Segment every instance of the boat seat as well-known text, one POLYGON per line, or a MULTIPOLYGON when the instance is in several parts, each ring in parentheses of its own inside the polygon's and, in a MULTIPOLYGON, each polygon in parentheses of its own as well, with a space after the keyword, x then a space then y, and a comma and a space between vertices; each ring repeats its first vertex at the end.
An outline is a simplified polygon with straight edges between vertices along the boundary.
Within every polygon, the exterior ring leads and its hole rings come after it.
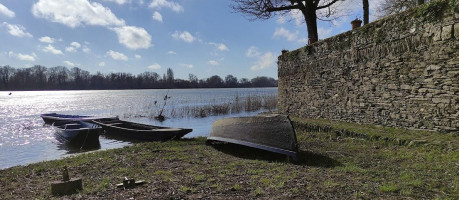
POLYGON ((65 127, 65 129, 77 129, 81 127, 80 124, 66 124, 65 127))
POLYGON ((105 124, 108 125, 120 125, 124 123, 107 123, 109 124, 105 124))

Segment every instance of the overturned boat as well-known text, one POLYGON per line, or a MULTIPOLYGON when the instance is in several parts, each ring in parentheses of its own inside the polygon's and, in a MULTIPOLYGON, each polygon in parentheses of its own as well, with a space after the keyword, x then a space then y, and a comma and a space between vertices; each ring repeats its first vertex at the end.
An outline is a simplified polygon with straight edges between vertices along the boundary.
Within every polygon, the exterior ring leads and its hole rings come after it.
POLYGON ((295 160, 297 159, 298 148, 296 134, 289 118, 287 115, 273 114, 265 114, 249 117, 238 117, 221 119, 214 122, 211 129, 210 135, 207 139, 209 142, 216 141, 231 143, 260 149, 289 156, 295 160))

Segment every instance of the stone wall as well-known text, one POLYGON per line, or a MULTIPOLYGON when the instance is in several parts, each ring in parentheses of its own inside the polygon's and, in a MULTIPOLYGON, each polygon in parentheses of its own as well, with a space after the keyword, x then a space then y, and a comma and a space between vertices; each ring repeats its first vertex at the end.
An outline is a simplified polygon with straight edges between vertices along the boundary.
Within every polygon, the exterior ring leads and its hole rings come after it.
POLYGON ((282 113, 311 118, 319 118, 400 127, 448 131, 459 131, 459 9, 453 10, 447 1, 440 1, 368 24, 357 29, 290 52, 285 52, 278 58, 279 94, 278 110, 282 113))

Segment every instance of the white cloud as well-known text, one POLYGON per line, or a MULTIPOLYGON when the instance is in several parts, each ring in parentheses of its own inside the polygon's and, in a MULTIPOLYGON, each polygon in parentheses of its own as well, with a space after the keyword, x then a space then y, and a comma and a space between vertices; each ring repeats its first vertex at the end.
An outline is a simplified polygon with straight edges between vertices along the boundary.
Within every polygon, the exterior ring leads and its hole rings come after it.
POLYGON ((279 15, 278 19, 275 21, 280 24, 284 24, 286 21, 285 16, 283 15, 279 15))
POLYGON ((320 27, 318 27, 318 31, 317 29, 318 33, 319 39, 322 39, 327 38, 331 36, 332 36, 332 34, 333 28, 329 28, 327 29, 320 27))
POLYGON ((69 45, 71 46, 66 47, 65 51, 66 50, 68 52, 76 52, 81 46, 82 45, 77 42, 73 42, 69 45))
POLYGON ((284 38, 288 41, 292 42, 303 43, 305 42, 303 41, 308 41, 304 38, 299 38, 299 31, 294 32, 290 32, 290 31, 282 27, 283 28, 277 28, 273 35, 273 38, 283 37, 284 38))
POLYGON ((153 14, 152 18, 157 21, 162 22, 163 22, 163 20, 162 16, 159 12, 155 11, 153 14))
POLYGON ((160 65, 156 63, 153 64, 147 67, 152 70, 156 70, 161 69, 161 65, 160 65))
POLYGON ((43 49, 44 52, 48 52, 56 55, 63 55, 63 52, 62 51, 57 49, 53 46, 50 44, 43 49))
POLYGON ((106 56, 110 56, 112 59, 116 60, 120 60, 127 61, 128 59, 129 58, 122 53, 111 50, 107 52, 106 55, 106 56))
POLYGON ((68 47, 67 48, 66 46, 65 51, 74 53, 75 51, 76 53, 77 49, 71 46, 68 47))
POLYGON ((72 42, 71 45, 72 46, 76 48, 80 48, 81 46, 81 44, 77 42, 72 42))
POLYGON ((135 50, 138 49, 148 49, 151 45, 152 47, 151 41, 151 37, 145 29, 140 27, 130 26, 124 26, 120 27, 114 28, 112 29, 117 33, 119 42, 120 43, 126 46, 127 48, 135 50))
POLYGON ((340 26, 349 24, 351 20, 350 20, 348 16, 342 16, 342 17, 332 20, 332 24, 336 27, 339 27, 340 26))
POLYGON ((10 34, 17 37, 33 37, 31 33, 26 32, 25 26, 24 28, 22 25, 15 24, 11 24, 4 22, 1 25, 6 27, 9 34, 10 34))
POLYGON ((296 26, 301 26, 305 24, 305 22, 304 15, 298 10, 290 10, 290 13, 289 11, 290 16, 295 22, 296 26))
POLYGON ((215 46, 218 50, 223 51, 227 51, 229 50, 225 44, 221 43, 215 43, 211 42, 208 44, 215 46))
POLYGON ((190 68, 190 69, 195 67, 191 64, 178 64, 183 67, 190 68))
POLYGON ((186 31, 181 32, 177 31, 171 35, 175 39, 182 40, 188 43, 191 43, 197 39, 188 32, 186 31))
POLYGON ((168 51, 168 54, 174 55, 178 54, 176 52, 172 51, 168 51))
POLYGON ((110 2, 114 2, 120 5, 122 5, 127 3, 131 3, 131 0, 104 0, 102 1, 110 2))
POLYGON ((254 71, 266 69, 271 67, 275 65, 276 58, 275 57, 272 52, 268 52, 261 56, 259 60, 255 65, 251 66, 251 70, 254 71))
POLYGON ((36 54, 35 56, 34 54, 30 55, 18 53, 17 56, 17 57, 19 60, 28 61, 35 61, 36 54))
POLYGON ((35 53, 33 53, 29 55, 30 54, 25 54, 17 53, 17 54, 11 51, 8 52, 9 57, 13 57, 23 61, 31 61, 31 62, 35 61, 37 57, 35 53))
POLYGON ((100 62, 98 65, 98 66, 103 67, 106 65, 105 62, 100 62))
POLYGON ((219 62, 218 62, 214 60, 210 60, 209 62, 208 60, 208 64, 215 66, 219 65, 219 62))
POLYGON ((151 8, 159 9, 164 8, 168 8, 174 11, 175 12, 179 13, 184 11, 184 8, 179 4, 178 3, 166 0, 153 0, 149 6, 151 8))
POLYGON ((88 53, 92 50, 86 46, 84 46, 82 50, 84 53, 88 53))
POLYGON ((34 4, 32 8, 32 12, 34 16, 44 18, 54 22, 60 23, 73 28, 79 26, 84 25, 109 26, 124 26, 126 21, 119 19, 112 13, 110 9, 105 7, 99 3, 95 2, 91 2, 87 0, 74 0, 70 1, 64 0, 40 0, 34 4))
POLYGON ((63 63, 68 66, 73 67, 75 66, 75 64, 69 61, 64 61, 63 63))
POLYGON ((248 57, 256 57, 260 55, 260 53, 256 47, 252 46, 247 50, 246 55, 248 57))
POLYGON ((138 59, 142 58, 141 55, 136 54, 134 55, 136 59, 138 59))
POLYGON ((372 0, 372 1, 369 5, 370 13, 370 17, 372 18, 371 20, 377 19, 383 15, 384 14, 380 12, 378 8, 379 8, 384 1, 385 0, 372 0))
POLYGON ((54 43, 55 39, 47 36, 45 36, 40 38, 39 37, 39 41, 45 43, 54 43))
POLYGON ((15 13, 7 8, 7 7, 0 3, 0 14, 4 15, 10 18, 14 18, 15 17, 15 13))

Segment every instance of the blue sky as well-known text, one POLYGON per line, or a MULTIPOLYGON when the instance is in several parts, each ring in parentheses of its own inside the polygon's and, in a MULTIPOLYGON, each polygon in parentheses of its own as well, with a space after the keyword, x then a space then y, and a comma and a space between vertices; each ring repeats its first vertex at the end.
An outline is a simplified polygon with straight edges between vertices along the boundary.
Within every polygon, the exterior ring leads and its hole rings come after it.
MULTIPOLYGON (((0 66, 9 65, 16 68, 29 67, 38 64, 48 67, 61 66, 81 68, 92 73, 127 72, 135 75, 147 71, 152 71, 163 75, 169 67, 173 69, 176 78, 188 79, 188 74, 194 74, 200 79, 215 75, 224 76, 231 74, 239 78, 253 78, 257 76, 268 76, 277 78, 277 59, 282 49, 294 50, 307 44, 307 34, 305 25, 297 13, 293 13, 283 16, 277 16, 265 21, 250 21, 240 13, 234 13, 230 7, 231 1, 227 0, 36 0, 32 1, 0 0, 0 66)), ((346 0, 339 8, 344 8, 339 17, 331 22, 319 22, 319 38, 323 39, 350 29, 350 21, 356 17, 361 18, 361 0, 346 0)))

